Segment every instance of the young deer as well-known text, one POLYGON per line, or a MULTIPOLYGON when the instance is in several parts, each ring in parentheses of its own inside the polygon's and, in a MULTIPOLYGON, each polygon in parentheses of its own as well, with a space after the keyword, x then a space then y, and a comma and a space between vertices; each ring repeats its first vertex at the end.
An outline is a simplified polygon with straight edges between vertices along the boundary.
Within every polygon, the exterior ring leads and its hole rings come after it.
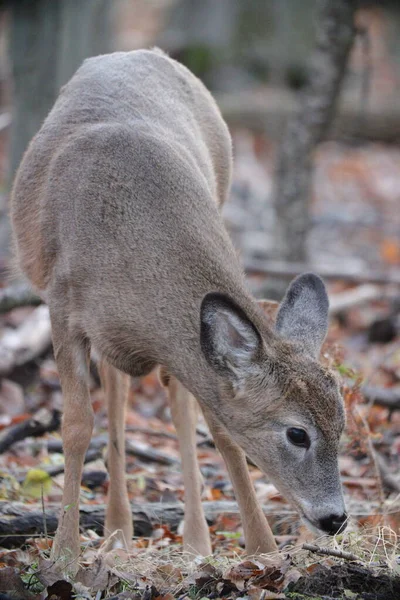
POLYGON ((198 401, 227 465, 241 513, 248 553, 269 552, 277 546, 257 499, 246 466, 246 453, 270 478, 312 527, 334 535, 346 522, 337 461, 339 439, 344 425, 343 405, 334 376, 316 361, 327 330, 328 299, 322 280, 310 273, 294 280, 279 308, 274 328, 262 308, 246 291, 243 274, 219 212, 228 194, 231 172, 231 141, 228 130, 209 92, 188 70, 158 50, 110 54, 88 59, 61 92, 56 104, 26 152, 17 175, 12 196, 12 216, 19 266, 49 303, 55 353, 64 397, 63 438, 65 469, 63 508, 53 547, 53 556, 70 562, 79 556, 79 490, 84 456, 92 434, 93 417, 88 387, 88 363, 92 347, 102 356, 100 371, 109 407, 109 458, 110 486, 105 528, 107 535, 119 530, 120 542, 129 544, 133 531, 124 473, 124 412, 130 376, 142 376, 160 364, 162 382, 166 386, 181 447, 186 500, 184 539, 185 548, 204 555, 211 552, 209 535, 200 500, 201 478, 196 459, 195 433, 198 401))

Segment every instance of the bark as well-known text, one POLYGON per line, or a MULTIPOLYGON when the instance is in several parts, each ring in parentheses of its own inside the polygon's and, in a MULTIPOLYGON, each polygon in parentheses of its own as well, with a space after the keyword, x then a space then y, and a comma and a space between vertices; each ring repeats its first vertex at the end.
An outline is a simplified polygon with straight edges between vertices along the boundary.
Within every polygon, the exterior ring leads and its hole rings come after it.
POLYGON ((309 213, 310 189, 312 174, 312 164, 313 152, 317 144, 322 141, 332 121, 344 76, 350 50, 355 37, 354 16, 357 0, 318 0, 318 8, 316 32, 316 45, 312 59, 309 80, 300 103, 298 112, 288 125, 278 159, 274 197, 277 221, 275 231, 275 245, 279 258, 289 260, 306 260, 306 241, 310 224, 309 213))
MULTIPOLYGON (((44 520, 46 520, 47 534, 52 535, 56 532, 60 505, 51 505, 45 506, 45 516, 40 505, 34 506, 16 502, 2 501, 0 505, 0 547, 7 548, 21 546, 28 537, 45 534, 44 520)), ((184 516, 184 504, 156 502, 158 503, 144 503, 140 505, 131 505, 135 532, 135 536, 151 537, 154 528, 161 524, 166 524, 172 531, 176 531, 184 516)), ((104 524, 106 506, 102 505, 82 505, 80 509, 80 525, 82 530, 92 529, 102 535, 104 524)), ((238 514, 239 510, 236 502, 228 501, 214 501, 210 502, 202 502, 208 524, 212 524, 221 513, 238 514)), ((296 515, 294 511, 279 506, 279 515, 296 515)), ((273 514, 271 507, 264 506, 263 509, 266 514, 273 514)))

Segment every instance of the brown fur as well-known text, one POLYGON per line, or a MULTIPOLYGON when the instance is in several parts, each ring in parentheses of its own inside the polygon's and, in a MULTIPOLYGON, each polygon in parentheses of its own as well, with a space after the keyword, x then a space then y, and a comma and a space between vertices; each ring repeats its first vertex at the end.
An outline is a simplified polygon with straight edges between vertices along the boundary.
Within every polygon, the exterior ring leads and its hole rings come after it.
MULTIPOLYGON (((79 553, 77 500, 83 457, 90 439, 93 419, 87 383, 87 361, 91 346, 103 357, 102 375, 110 410, 112 488, 106 526, 122 529, 121 541, 131 534, 126 522, 127 500, 121 455, 123 400, 113 407, 112 395, 126 393, 126 375, 143 375, 158 364, 163 366, 163 383, 167 386, 184 459, 183 467, 189 515, 201 511, 198 470, 195 466, 194 397, 200 402, 229 470, 241 510, 248 551, 275 549, 274 539, 260 509, 246 469, 245 452, 270 475, 273 481, 312 522, 343 509, 337 466, 337 446, 343 423, 343 408, 334 379, 315 360, 326 330, 327 299, 323 284, 313 275, 295 281, 279 310, 276 329, 270 318, 276 308, 258 305, 246 290, 242 271, 218 211, 228 195, 232 161, 229 132, 209 92, 189 71, 159 51, 139 51, 101 56, 87 60, 61 92, 55 106, 27 150, 15 180, 11 210, 18 261, 24 273, 49 300, 54 346, 64 397, 63 435, 66 469, 63 505, 73 506, 62 515, 53 550, 54 557, 79 553), (286 432, 291 425, 308 429, 314 442, 307 459, 287 441, 286 432)), ((205 554, 210 548, 204 518, 201 513, 185 528, 186 547, 205 554)))

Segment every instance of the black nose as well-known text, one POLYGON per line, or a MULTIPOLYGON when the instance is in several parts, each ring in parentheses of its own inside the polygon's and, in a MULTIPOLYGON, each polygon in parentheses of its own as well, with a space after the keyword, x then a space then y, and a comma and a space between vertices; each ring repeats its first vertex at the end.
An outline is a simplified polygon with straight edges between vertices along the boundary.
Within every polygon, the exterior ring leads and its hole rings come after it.
POLYGON ((319 523, 320 529, 324 531, 330 535, 334 535, 343 531, 346 527, 347 515, 348 514, 344 513, 341 515, 332 514, 320 520, 319 523))

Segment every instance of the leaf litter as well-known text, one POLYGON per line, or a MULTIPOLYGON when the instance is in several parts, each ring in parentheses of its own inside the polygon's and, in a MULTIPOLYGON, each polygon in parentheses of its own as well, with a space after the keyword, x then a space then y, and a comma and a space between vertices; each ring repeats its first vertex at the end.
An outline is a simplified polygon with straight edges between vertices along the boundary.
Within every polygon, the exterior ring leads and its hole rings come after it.
MULTIPOLYGON (((35 511, 39 516, 33 528, 24 534, 16 533, 9 548, 10 533, 0 535, 0 591, 18 598, 64 600, 68 598, 134 598, 152 600, 219 598, 289 598, 299 600, 311 597, 398 600, 400 507, 399 468, 400 444, 400 412, 364 398, 363 387, 368 385, 391 390, 400 384, 400 340, 398 328, 389 342, 372 343, 369 332, 374 321, 392 316, 396 310, 391 300, 378 298, 350 308, 333 318, 322 358, 340 374, 347 411, 347 425, 340 456, 340 468, 351 520, 345 533, 334 538, 315 540, 267 478, 251 464, 249 470, 260 502, 267 507, 268 516, 281 551, 274 556, 245 557, 243 534, 237 509, 232 509, 233 491, 221 458, 215 449, 204 423, 198 423, 198 457, 204 480, 203 499, 206 503, 229 503, 230 511, 214 511, 209 520, 214 556, 194 560, 182 553, 181 518, 171 523, 146 521, 146 535, 135 537, 130 554, 120 548, 110 551, 97 518, 81 533, 81 568, 78 577, 66 582, 60 570, 48 560, 56 519, 43 519, 43 514, 61 501, 63 482, 63 456, 59 430, 19 440, 0 455, 0 526, 20 512, 22 521, 35 511), (302 546, 308 542, 357 556, 357 561, 305 551, 302 546), (47 536, 42 522, 47 521, 47 536)), ((399 166, 399 151, 371 145, 363 149, 345 149, 332 143, 320 148, 314 196, 311 246, 329 260, 344 257, 380 268, 399 266, 398 243, 392 234, 397 221, 391 218, 395 198, 400 199, 393 172, 399 166), (369 217, 349 244, 349 226, 355 231, 362 210, 369 217), (338 192, 335 215, 330 212, 336 188, 338 192), (336 240, 326 235, 328 228, 335 228, 336 240), (351 177, 356 177, 357 185, 351 185, 351 177), (388 176, 387 186, 381 179, 388 176)), ((181 507, 184 497, 178 443, 163 392, 154 373, 132 384, 126 424, 128 489, 131 501, 138 507, 153 503, 181 507)), ((61 407, 60 385, 52 353, 11 372, 0 390, 0 428, 5 435, 44 409, 51 415, 61 407)), ((246 246, 247 233, 239 231, 244 209, 247 213, 246 232, 259 231, 261 207, 270 201, 262 190, 270 189, 271 170, 262 145, 246 138, 248 156, 239 153, 232 202, 226 218, 245 254, 255 250, 246 246), (253 167, 262 160, 263 169, 253 167)), ((108 480, 106 468, 107 419, 95 365, 91 371, 91 390, 95 419, 94 437, 81 485, 81 508, 101 510, 106 503, 108 480)), ((340 281, 328 284, 331 295, 355 286, 340 281)), ((12 321, 18 309, 0 318, 4 326, 12 321)))

